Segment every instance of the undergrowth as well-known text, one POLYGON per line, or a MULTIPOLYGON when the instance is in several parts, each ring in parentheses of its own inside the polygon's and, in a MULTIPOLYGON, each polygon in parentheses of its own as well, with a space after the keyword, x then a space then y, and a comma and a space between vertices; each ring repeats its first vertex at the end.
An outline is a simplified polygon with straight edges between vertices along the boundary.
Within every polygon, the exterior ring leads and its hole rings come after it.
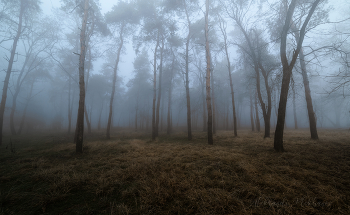
POLYGON ((10 139, 4 140, 4 145, 0 147, 0 214, 211 214, 350 214, 350 132, 343 130, 319 130, 320 141, 310 140, 308 130, 286 131, 284 144, 286 152, 277 154, 273 149, 273 138, 262 138, 262 134, 241 130, 238 137, 234 137, 232 132, 220 131, 214 138, 214 146, 207 145, 205 133, 194 133, 193 141, 187 141, 183 132, 168 136, 163 134, 154 142, 150 141, 148 134, 131 132, 115 133, 111 140, 106 140, 102 134, 95 134, 86 137, 83 154, 76 154, 72 136, 54 134, 10 138, 16 150, 12 151, 5 147, 10 139))

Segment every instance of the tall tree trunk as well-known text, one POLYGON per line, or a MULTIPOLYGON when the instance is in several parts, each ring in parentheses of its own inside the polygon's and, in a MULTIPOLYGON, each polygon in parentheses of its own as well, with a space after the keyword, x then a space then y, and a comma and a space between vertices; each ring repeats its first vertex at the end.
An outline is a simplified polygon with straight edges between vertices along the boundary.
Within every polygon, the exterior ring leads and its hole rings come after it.
POLYGON ((187 107, 187 126, 188 136, 188 140, 192 140, 192 134, 191 115, 190 94, 189 87, 189 45, 190 41, 191 31, 190 26, 191 28, 191 23, 189 17, 188 11, 186 6, 185 9, 187 19, 188 29, 188 33, 186 41, 186 45, 185 64, 185 73, 186 79, 185 81, 187 107))
POLYGON ((17 98, 20 91, 21 86, 23 82, 22 78, 25 70, 25 68, 29 60, 31 54, 29 53, 27 53, 25 60, 25 61, 22 66, 19 76, 18 76, 16 85, 15 92, 13 95, 12 103, 12 107, 10 115, 10 127, 12 135, 16 135, 16 131, 14 123, 14 115, 16 110, 17 98))
POLYGON ((308 113, 311 138, 312 139, 318 139, 317 127, 315 114, 314 111, 312 101, 311 92, 309 84, 308 76, 306 70, 305 58, 302 47, 299 54, 301 68, 302 72, 303 81, 305 92, 305 97, 307 105, 307 109, 308 113))
POLYGON ((110 139, 110 132, 112 120, 113 110, 113 104, 115 92, 117 75, 117 71, 120 58, 121 51, 123 47, 124 42, 123 38, 123 34, 124 26, 122 26, 119 35, 120 43, 118 48, 117 57, 114 68, 113 73, 113 82, 111 95, 110 102, 109 115, 108 119, 106 135, 107 139, 110 139))
POLYGON ((78 153, 82 153, 83 149, 83 145, 84 125, 84 117, 85 97, 85 93, 84 72, 84 67, 86 50, 86 46, 85 42, 86 38, 86 28, 88 16, 89 2, 89 0, 85 0, 84 13, 84 17, 82 23, 82 27, 80 35, 80 44, 81 50, 79 60, 79 83, 80 93, 79 100, 78 115, 77 120, 76 137, 76 152, 78 153))
POLYGON ((226 41, 225 44, 225 48, 226 56, 228 64, 228 68, 230 84, 231 94, 232 107, 233 119, 234 135, 235 136, 237 136, 237 120, 236 116, 235 103, 233 87, 232 79, 231 70, 230 62, 227 48, 226 41))
POLYGON ((152 140, 156 140, 155 139, 157 135, 156 128, 156 100, 157 96, 156 89, 156 83, 157 65, 157 50, 159 46, 160 32, 158 31, 156 47, 155 48, 154 53, 153 72, 153 95, 152 112, 152 140))
MULTIPOLYGON (((317 127, 315 115, 313 108, 311 93, 306 67, 305 58, 303 51, 303 50, 302 46, 300 49, 299 56, 299 60, 301 68, 305 93, 305 97, 307 105, 308 116, 309 120, 309 127, 312 140, 313 139, 318 139, 317 127)), ((294 34, 296 41, 299 41, 300 37, 299 31, 293 23, 291 27, 295 33, 294 34)))
POLYGON ((162 70, 163 60, 164 42, 164 38, 162 38, 162 45, 160 51, 160 57, 159 74, 159 79, 158 90, 158 94, 156 110, 156 130, 155 128, 156 137, 158 137, 159 127, 159 122, 160 118, 159 114, 160 108, 161 95, 162 85, 162 70))
POLYGON ((257 96, 255 93, 255 109, 256 123, 256 128, 259 133, 260 131, 260 121, 258 107, 257 96))
POLYGON ((223 35, 224 41, 225 54, 226 56, 228 70, 229 76, 230 86, 231 92, 232 106, 233 118, 233 122, 234 136, 237 136, 237 122, 235 106, 234 94, 233 87, 231 71, 231 66, 228 49, 227 43, 227 39, 226 24, 221 18, 219 23, 220 29, 223 35))
POLYGON ((71 107, 71 77, 69 77, 68 86, 68 134, 70 134, 71 130, 71 120, 72 116, 71 107))
POLYGON ((171 106, 172 104, 172 89, 173 85, 172 83, 173 79, 173 75, 175 60, 175 56, 173 52, 172 54, 173 56, 171 69, 170 76, 169 88, 168 95, 168 103, 167 120, 167 133, 169 136, 172 132, 172 124, 171 120, 172 110, 171 106))
POLYGON ((283 137, 285 118, 287 100, 290 81, 291 73, 301 49, 305 34, 307 25, 320 0, 316 0, 313 4, 306 18, 300 31, 300 37, 297 43, 297 48, 294 52, 290 64, 288 61, 286 53, 287 36, 294 11, 296 3, 296 0, 292 0, 289 6, 285 22, 281 36, 281 41, 280 50, 281 60, 283 68, 283 74, 280 98, 278 112, 278 116, 275 134, 274 141, 274 149, 279 152, 284 152, 283 141, 283 137))
POLYGON ((203 84, 202 88, 201 86, 202 97, 203 103, 202 101, 203 117, 203 130, 204 132, 207 131, 207 120, 206 105, 206 99, 204 91, 205 85, 203 84))
POLYGON ((215 97, 215 93, 214 88, 215 90, 214 83, 213 68, 212 63, 212 59, 210 55, 211 61, 211 66, 210 70, 211 74, 211 86, 212 100, 211 98, 212 102, 212 111, 213 109, 212 117, 213 119, 212 118, 213 124, 213 134, 216 134, 216 114, 215 97))
MULTIPOLYGON (((88 83, 90 75, 91 63, 92 59, 91 52, 91 47, 88 48, 89 61, 86 78, 85 92, 87 92, 88 88, 88 83)), ((88 134, 91 134, 91 122, 90 122, 86 106, 86 103, 84 109, 85 119, 87 124, 88 130, 88 134)), ((88 41, 89 43, 89 40, 88 41)))
POLYGON ((295 83, 292 75, 291 79, 292 77, 292 82, 293 98, 293 109, 294 121, 295 129, 298 129, 297 117, 296 112, 296 98, 295 87, 295 83))
POLYGON ((211 97, 210 81, 211 69, 211 62, 209 40, 209 29, 208 25, 209 7, 209 0, 206 0, 206 4, 205 23, 205 31, 206 47, 205 45, 206 51, 206 59, 207 63, 206 74, 206 99, 207 103, 208 119, 207 133, 208 137, 208 144, 212 145, 213 144, 212 117, 211 97))
POLYGON ((16 35, 13 42, 10 59, 9 60, 8 67, 7 69, 3 87, 2 97, 0 105, 0 147, 2 144, 3 124, 4 119, 5 105, 6 105, 7 93, 9 83, 10 75, 12 71, 12 68, 16 51, 18 41, 22 32, 22 25, 24 9, 24 0, 21 0, 20 7, 19 21, 16 35))
POLYGON ((251 130, 254 131, 255 130, 254 127, 254 121, 253 110, 253 106, 252 95, 250 91, 250 111, 251 125, 251 130))

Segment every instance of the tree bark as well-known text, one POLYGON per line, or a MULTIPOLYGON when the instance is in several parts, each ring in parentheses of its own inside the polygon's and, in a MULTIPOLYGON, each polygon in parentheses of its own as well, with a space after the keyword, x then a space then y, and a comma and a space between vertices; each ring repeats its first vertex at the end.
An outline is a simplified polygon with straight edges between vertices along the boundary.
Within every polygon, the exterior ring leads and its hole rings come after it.
POLYGON ((208 116, 208 123, 207 130, 208 140, 208 144, 211 145, 213 144, 213 140, 212 121, 212 116, 211 97, 211 88, 210 84, 211 66, 211 62, 209 40, 209 30, 208 25, 209 5, 209 0, 206 0, 206 4, 205 23, 205 33, 206 47, 205 45, 206 51, 206 59, 207 63, 206 74, 206 97, 208 116))
POLYGON ((171 121, 172 110, 171 105, 172 107, 172 92, 173 82, 172 84, 173 78, 173 74, 175 62, 175 56, 173 52, 172 53, 173 56, 171 69, 170 76, 169 86, 168 97, 168 103, 167 120, 167 133, 169 136, 172 132, 172 119, 171 121))
POLYGON ((106 135, 107 139, 110 139, 110 132, 112 119, 113 111, 113 104, 115 92, 117 75, 118 63, 119 65, 121 51, 123 47, 124 42, 123 35, 124 26, 122 26, 119 35, 120 43, 118 48, 117 57, 114 68, 113 73, 113 82, 111 95, 110 102, 109 115, 108 119, 106 135))
POLYGON ((21 0, 20 7, 19 21, 16 35, 13 42, 10 59, 9 60, 8 68, 7 69, 3 87, 2 97, 0 105, 0 147, 2 144, 3 124, 4 118, 5 107, 6 103, 8 86, 13 64, 17 46, 18 41, 22 32, 22 25, 24 9, 24 0, 21 0))
POLYGON ((85 42, 86 38, 86 28, 88 16, 89 2, 89 0, 85 0, 84 13, 82 24, 82 26, 80 36, 80 44, 81 50, 79 60, 79 83, 80 93, 79 100, 78 115, 77 120, 76 137, 76 152, 78 153, 82 153, 83 149, 83 145, 84 125, 84 117, 85 97, 85 93, 84 72, 84 67, 86 50, 86 46, 85 42))

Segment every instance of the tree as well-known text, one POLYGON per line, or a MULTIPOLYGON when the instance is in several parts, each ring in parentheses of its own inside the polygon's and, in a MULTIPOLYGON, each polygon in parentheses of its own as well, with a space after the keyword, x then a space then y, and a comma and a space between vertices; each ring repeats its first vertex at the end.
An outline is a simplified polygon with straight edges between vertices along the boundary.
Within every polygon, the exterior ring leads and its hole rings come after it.
MULTIPOLYGON (((219 25, 223 38, 224 41, 223 42, 224 49, 227 62, 227 66, 229 75, 230 86, 231 94, 232 108, 233 118, 234 136, 237 136, 237 123, 235 105, 234 94, 232 81, 232 77, 231 72, 232 72, 230 58, 228 50, 227 31, 226 33, 227 25, 225 21, 224 21, 222 17, 219 17, 219 25)), ((251 117, 252 115, 252 102, 251 103, 251 117)), ((254 126, 253 128, 252 126, 252 130, 254 130, 254 126)), ((253 101, 251 99, 250 97, 250 101, 253 101)), ((253 118, 252 121, 253 122, 253 118)), ((253 127, 253 123, 252 124, 253 127)))
POLYGON ((113 68, 113 78, 111 95, 109 109, 109 115, 108 119, 106 135, 107 139, 110 139, 110 132, 113 110, 113 102, 115 94, 116 86, 118 65, 120 60, 120 56, 125 42, 126 37, 132 33, 133 29, 133 25, 138 23, 138 17, 134 9, 134 5, 121 1, 113 7, 112 11, 106 14, 107 23, 111 25, 113 34, 119 34, 114 39, 117 44, 117 50, 115 64, 113 68))
POLYGON ((206 0, 205 22, 205 34, 206 62, 207 63, 206 70, 206 99, 207 103, 208 119, 207 133, 208 137, 208 144, 211 145, 213 144, 213 140, 212 121, 212 111, 210 91, 211 87, 210 83, 211 67, 212 69, 211 62, 209 40, 209 0, 206 0))
POLYGON ((12 100, 12 107, 10 115, 10 127, 12 135, 16 135, 17 133, 15 129, 14 120, 17 102, 17 98, 21 90, 23 84, 27 79, 30 73, 34 71, 44 63, 48 59, 49 55, 47 55, 48 50, 51 50, 58 39, 57 37, 56 30, 58 27, 54 25, 54 21, 50 19, 46 18, 37 22, 33 22, 32 31, 25 35, 22 41, 25 48, 25 59, 21 69, 18 75, 12 100))
POLYGON ((297 1, 296 0, 292 0, 288 8, 284 26, 281 35, 280 55, 283 68, 283 74, 279 105, 278 109, 278 113, 276 129, 274 139, 274 149, 279 152, 284 152, 283 143, 283 134, 285 122, 285 117, 287 100, 290 81, 292 70, 294 66, 302 46, 306 31, 306 28, 311 18, 311 17, 320 1, 321 0, 316 0, 311 3, 311 7, 309 11, 307 16, 304 21, 302 27, 300 31, 300 36, 297 42, 297 49, 293 52, 292 58, 290 62, 288 62, 286 50, 287 42, 287 36, 289 31, 296 5, 297 1))
POLYGON ((234 1, 232 2, 226 3, 225 7, 226 13, 234 22, 240 31, 243 35, 244 39, 244 43, 240 43, 234 42, 234 44, 238 46, 245 55, 249 56, 256 74, 256 79, 257 95, 259 100, 263 115, 264 120, 265 128, 264 138, 270 137, 270 122, 272 105, 271 102, 271 90, 269 82, 269 76, 275 68, 270 60, 273 58, 265 58, 268 54, 267 47, 268 43, 264 41, 262 36, 262 32, 255 27, 248 28, 248 23, 249 18, 246 17, 247 13, 248 12, 253 1, 234 1), (260 80, 260 73, 262 74, 264 82, 266 92, 267 96, 267 106, 263 99, 260 80))
POLYGON ((15 0, 13 1, 3 0, 3 2, 10 4, 11 8, 6 15, 7 19, 11 24, 15 28, 9 32, 14 35, 12 46, 10 56, 8 59, 8 64, 6 72, 0 106, 0 145, 2 145, 2 137, 4 117, 5 107, 7 98, 7 94, 10 77, 16 53, 16 49, 20 38, 27 29, 22 26, 30 21, 31 16, 35 16, 40 10, 39 3, 41 2, 37 0, 15 0), (12 24, 17 22, 17 25, 12 24))

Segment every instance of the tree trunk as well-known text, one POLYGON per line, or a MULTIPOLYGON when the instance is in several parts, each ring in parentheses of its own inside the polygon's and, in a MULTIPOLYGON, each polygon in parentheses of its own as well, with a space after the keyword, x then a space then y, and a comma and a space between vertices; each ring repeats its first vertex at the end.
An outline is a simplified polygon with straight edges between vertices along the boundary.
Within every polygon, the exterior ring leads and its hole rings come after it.
POLYGON ((88 134, 91 134, 91 121, 90 123, 88 115, 86 105, 85 103, 84 112, 85 118, 88 129, 88 134))
POLYGON ((259 133, 260 131, 260 121, 258 107, 257 96, 255 93, 255 108, 256 122, 256 128, 259 133))
POLYGON ((169 136, 172 132, 172 124, 171 119, 172 111, 171 107, 172 103, 172 89, 173 85, 172 83, 173 77, 173 73, 175 61, 175 57, 173 53, 173 58, 172 63, 170 77, 169 87, 168 96, 168 103, 167 120, 167 133, 169 136))
POLYGON ((298 129, 297 117, 296 112, 296 98, 295 87, 295 83, 293 77, 293 75, 291 78, 292 82, 293 98, 293 111, 294 119, 295 129, 298 129))
POLYGON ((212 116, 211 97, 210 81, 211 67, 211 62, 209 40, 209 29, 208 25, 209 5, 209 0, 206 0, 206 4, 205 23, 205 31, 206 47, 205 45, 206 51, 206 59, 207 63, 206 74, 206 97, 208 116, 208 123, 207 130, 208 140, 208 144, 211 145, 213 144, 213 140, 212 121, 212 116))
POLYGON ((297 43, 297 48, 294 52, 290 63, 288 63, 286 52, 287 36, 294 11, 296 3, 296 0, 292 0, 289 6, 288 13, 287 11, 286 19, 281 36, 281 41, 280 50, 281 60, 283 68, 283 74, 280 98, 278 112, 278 116, 275 134, 274 141, 274 149, 279 152, 284 152, 283 141, 283 137, 285 118, 286 107, 289 87, 291 74, 296 61, 298 56, 301 49, 304 38, 307 25, 314 11, 320 0, 316 0, 312 5, 307 17, 304 22, 300 32, 300 37, 297 43))
POLYGON ((187 111, 187 126, 188 136, 188 140, 192 140, 192 135, 191 116, 191 109, 190 100, 189 81, 189 45, 190 41, 191 31, 190 26, 191 28, 191 23, 189 17, 188 10, 187 12, 187 7, 185 7, 186 11, 187 22, 188 26, 188 33, 186 41, 186 45, 185 64, 185 72, 186 80, 185 84, 186 90, 187 111))
POLYGON ((108 119, 106 135, 107 139, 110 139, 110 132, 112 119, 113 111, 113 104, 115 92, 117 75, 117 71, 120 58, 121 51, 123 47, 124 40, 123 39, 123 34, 124 26, 122 26, 120 32, 119 38, 120 40, 120 44, 118 48, 117 57, 114 68, 113 73, 113 82, 111 95, 110 102, 109 115, 108 119))
POLYGON ((162 88, 162 68, 163 60, 164 42, 164 38, 162 38, 162 45, 160 51, 160 57, 159 74, 159 79, 158 90, 158 94, 156 110, 156 127, 155 132, 156 137, 158 137, 159 129, 159 122, 160 118, 159 114, 160 110, 161 92, 162 88))
POLYGON ((84 13, 84 17, 82 23, 82 27, 80 35, 80 44, 81 50, 79 60, 79 86, 80 90, 79 103, 78 112, 77 123, 76 134, 75 136, 77 137, 76 142, 76 152, 78 153, 82 153, 83 149, 83 145, 84 125, 84 117, 85 97, 85 93, 84 72, 84 67, 86 50, 86 46, 85 42, 86 38, 86 28, 88 16, 89 2, 89 0, 85 0, 84 13))
POLYGON ((313 108, 311 93, 309 83, 308 76, 306 71, 305 58, 302 47, 299 54, 301 68, 302 72, 303 81, 305 92, 305 97, 307 105, 307 109, 308 113, 311 138, 312 139, 318 139, 317 127, 315 115, 313 108))
POLYGON ((19 21, 16 35, 13 42, 10 59, 9 60, 8 68, 7 69, 3 87, 2 97, 0 105, 0 146, 2 145, 2 141, 3 125, 5 108, 7 96, 7 92, 9 83, 10 75, 12 71, 12 68, 16 51, 18 41, 20 36, 22 32, 22 25, 24 9, 24 0, 21 0, 20 7, 19 21))
POLYGON ((256 130, 254 128, 254 123, 253 108, 253 104, 251 92, 250 93, 250 113, 251 123, 251 127, 252 131, 256 130))
POLYGON ((229 57, 227 46, 226 37, 225 35, 225 48, 226 56, 228 64, 228 69, 230 84, 232 104, 233 121, 234 132, 234 136, 237 136, 237 122, 236 115, 235 104, 234 95, 232 79, 231 70, 230 62, 229 57))
POLYGON ((211 98, 212 102, 212 109, 213 113, 212 114, 213 130, 213 134, 216 134, 216 115, 215 98, 215 93, 214 88, 215 90, 214 83, 213 68, 212 63, 212 59, 210 55, 211 65, 210 71, 211 73, 211 86, 212 100, 211 98))
POLYGON ((156 100, 157 96, 156 91, 156 83, 157 65, 157 50, 159 46, 159 32, 158 30, 157 41, 156 46, 154 52, 154 61, 153 65, 154 69, 153 80, 153 95, 152 112, 152 140, 156 140, 155 139, 157 135, 156 130, 156 100))

